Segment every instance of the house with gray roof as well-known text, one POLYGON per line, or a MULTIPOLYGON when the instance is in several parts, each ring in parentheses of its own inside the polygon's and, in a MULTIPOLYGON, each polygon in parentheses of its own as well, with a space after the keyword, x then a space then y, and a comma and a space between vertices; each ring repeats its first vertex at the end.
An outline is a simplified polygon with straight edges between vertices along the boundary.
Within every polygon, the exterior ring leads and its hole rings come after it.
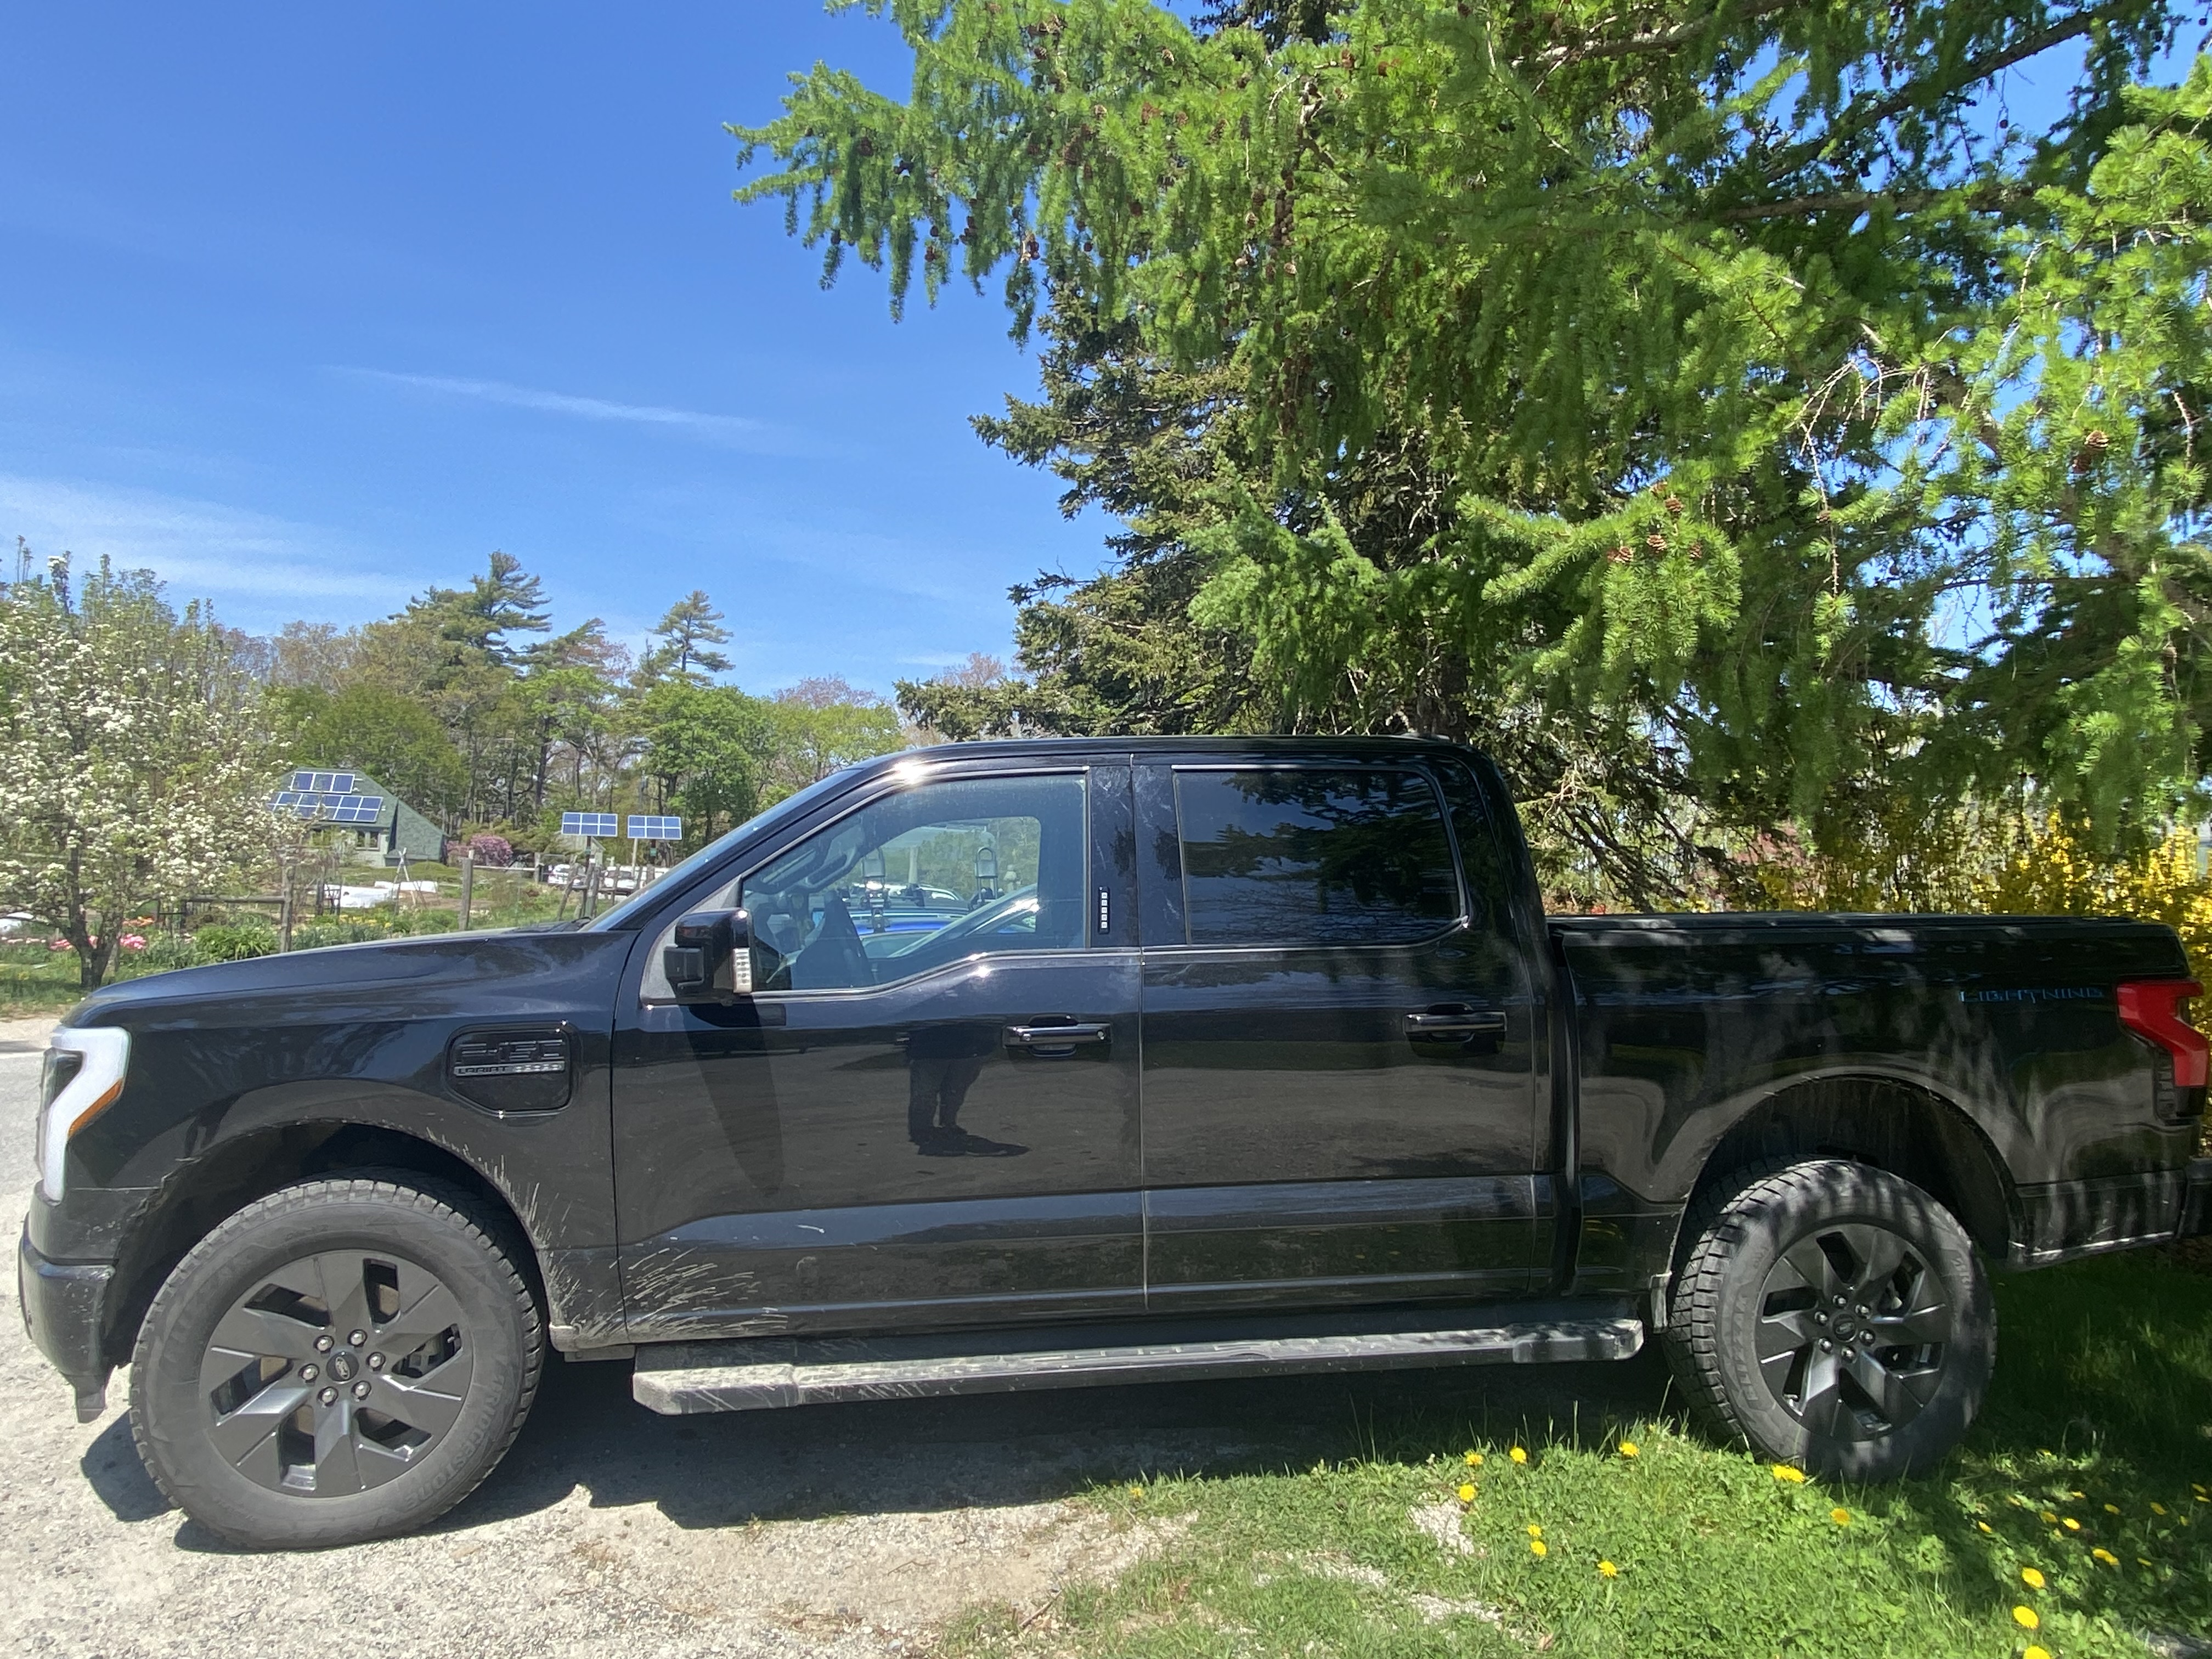
POLYGON ((445 838, 439 827, 362 771, 302 769, 290 773, 270 799, 271 806, 350 836, 356 862, 397 867, 402 861, 437 862, 443 854, 445 838))

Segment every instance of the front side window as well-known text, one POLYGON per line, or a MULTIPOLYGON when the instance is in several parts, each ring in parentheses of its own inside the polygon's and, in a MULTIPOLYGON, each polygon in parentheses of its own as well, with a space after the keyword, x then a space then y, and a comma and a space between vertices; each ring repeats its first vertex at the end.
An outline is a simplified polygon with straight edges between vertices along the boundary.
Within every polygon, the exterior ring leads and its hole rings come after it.
POLYGON ((1413 770, 1277 769, 1176 771, 1176 781, 1188 941, 1194 945, 1403 943, 1434 937, 1461 915, 1458 884, 1440 804, 1428 779, 1413 770))
POLYGON ((765 991, 842 989, 890 983, 976 954, 1077 949, 1085 945, 1085 817, 1084 779, 1070 775, 948 781, 927 784, 883 799, 819 831, 744 878, 737 900, 748 912, 761 955, 757 982, 765 991))

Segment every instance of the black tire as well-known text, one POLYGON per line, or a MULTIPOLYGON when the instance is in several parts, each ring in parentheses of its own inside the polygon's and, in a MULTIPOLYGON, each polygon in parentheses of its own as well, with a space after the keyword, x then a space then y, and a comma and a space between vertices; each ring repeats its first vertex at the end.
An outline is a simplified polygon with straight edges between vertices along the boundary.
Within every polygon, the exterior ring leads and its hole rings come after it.
POLYGON ((371 1171, 287 1187, 238 1211, 199 1241, 171 1273, 149 1306, 133 1355, 130 1411, 138 1452, 161 1489, 199 1523, 235 1544, 258 1549, 324 1548, 422 1527, 467 1496, 497 1464, 526 1419, 541 1374, 544 1340, 538 1306, 514 1262, 521 1248, 468 1194, 404 1171, 371 1171))
POLYGON ((1763 1456, 1823 1475, 1865 1483, 1891 1480, 1929 1469, 1961 1440, 1978 1409, 1994 1364, 1996 1325, 1987 1279, 1970 1239, 1948 1211, 1918 1187, 1889 1172, 1845 1160, 1828 1158, 1760 1165, 1722 1183, 1688 1215, 1663 1338, 1674 1370, 1698 1416, 1723 1439, 1749 1444, 1763 1456))

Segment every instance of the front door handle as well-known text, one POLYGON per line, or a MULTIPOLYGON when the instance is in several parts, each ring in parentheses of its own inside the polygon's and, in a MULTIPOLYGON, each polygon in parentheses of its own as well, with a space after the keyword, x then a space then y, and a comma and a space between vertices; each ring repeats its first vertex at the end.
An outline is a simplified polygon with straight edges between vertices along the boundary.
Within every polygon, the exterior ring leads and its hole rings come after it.
POLYGON ((1006 1048, 1028 1050, 1042 1056, 1072 1054, 1078 1045, 1108 1042, 1111 1027, 1106 1023, 1068 1022, 1010 1025, 1005 1029, 1004 1039, 1006 1048))
POLYGON ((1507 1029, 1507 1016, 1502 1012, 1470 1009, 1407 1013, 1405 1017, 1406 1035, 1412 1040, 1437 1039, 1460 1042, 1478 1036, 1502 1036, 1507 1029))

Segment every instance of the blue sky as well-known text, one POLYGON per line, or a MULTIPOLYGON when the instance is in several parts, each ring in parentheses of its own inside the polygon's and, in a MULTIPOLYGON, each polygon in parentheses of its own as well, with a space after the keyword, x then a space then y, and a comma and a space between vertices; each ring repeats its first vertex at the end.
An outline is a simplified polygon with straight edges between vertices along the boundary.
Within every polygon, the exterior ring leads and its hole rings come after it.
POLYGON ((733 205, 735 147, 720 125, 771 114, 789 72, 823 58, 899 94, 906 64, 890 25, 801 0, 653 4, 119 5, 11 6, 0 27, 0 538, 151 568, 238 626, 264 632, 295 617, 349 623, 388 613, 427 584, 455 585, 497 546, 544 575, 563 627, 594 615, 635 639, 682 592, 703 586, 730 616, 738 682, 761 691, 818 672, 878 688, 1009 641, 1008 585, 1048 566, 1085 574, 1099 565, 1103 520, 1062 521, 1054 481, 984 449, 965 422, 1036 381, 995 301, 961 289, 892 325, 880 281, 858 270, 822 292, 817 258, 784 236, 780 209, 733 205))

